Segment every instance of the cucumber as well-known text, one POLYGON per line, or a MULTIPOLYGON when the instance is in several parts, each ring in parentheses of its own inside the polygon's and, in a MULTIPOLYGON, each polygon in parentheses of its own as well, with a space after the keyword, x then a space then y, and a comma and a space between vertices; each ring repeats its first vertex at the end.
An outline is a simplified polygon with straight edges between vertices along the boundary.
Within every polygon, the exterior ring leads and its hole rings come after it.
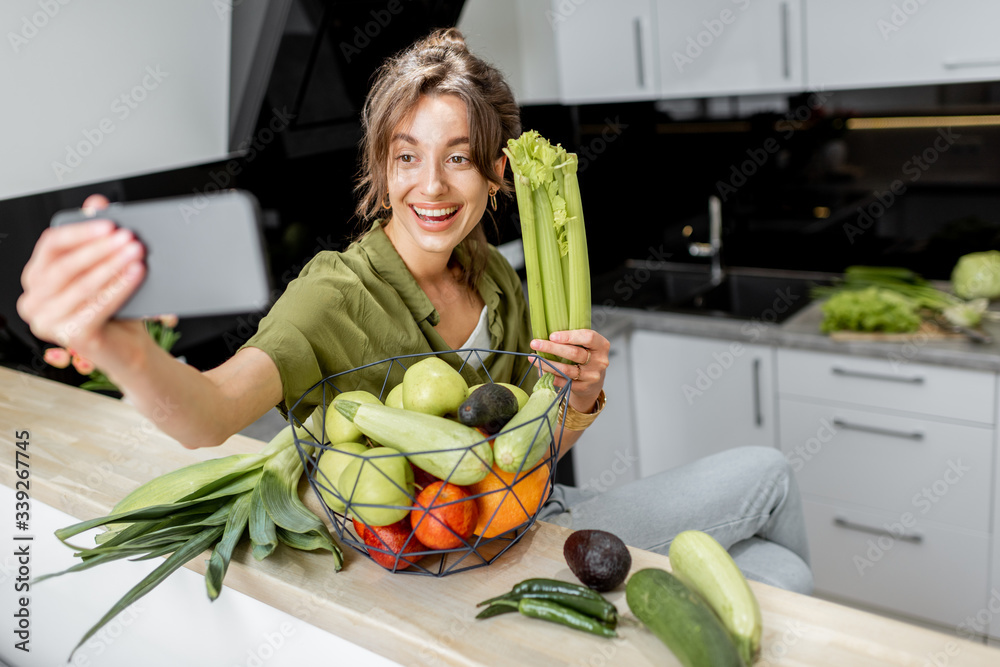
POLYGON ((531 470, 549 448, 556 425, 558 413, 557 393, 553 386, 554 374, 545 374, 536 384, 534 390, 523 407, 517 413, 503 428, 494 440, 493 453, 497 466, 505 472, 512 473, 531 470))
POLYGON ((416 466, 442 480, 461 486, 472 484, 483 480, 490 471, 493 463, 493 452, 489 444, 477 430, 443 417, 380 405, 341 400, 333 403, 334 407, 367 436, 381 444, 406 454, 408 459, 416 466))
POLYGON ((762 632, 762 620, 759 604, 747 581, 729 554, 715 538, 701 531, 689 530, 677 535, 669 548, 669 556, 673 573, 705 599, 722 621, 731 635, 743 660, 749 665, 759 652, 762 632))
POLYGON ((626 585, 626 601, 633 614, 649 628, 670 650, 684 667, 742 667, 746 664, 741 659, 734 642, 720 620, 706 603, 693 591, 679 579, 665 570, 651 568, 640 570, 632 575, 626 585))

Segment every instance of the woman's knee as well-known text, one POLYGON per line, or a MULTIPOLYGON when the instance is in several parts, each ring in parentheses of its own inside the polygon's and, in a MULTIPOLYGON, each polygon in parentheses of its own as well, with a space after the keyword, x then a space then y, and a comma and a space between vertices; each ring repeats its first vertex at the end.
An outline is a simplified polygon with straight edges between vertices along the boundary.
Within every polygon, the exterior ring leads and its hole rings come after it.
POLYGON ((776 448, 764 446, 742 446, 720 453, 727 458, 726 464, 739 472, 740 476, 761 480, 771 480, 775 483, 783 484, 792 474, 791 467, 782 452, 776 448))
POLYGON ((736 448, 732 451, 736 452, 743 457, 751 464, 767 468, 777 468, 783 470, 790 469, 787 460, 782 452, 778 448, 772 447, 755 445, 753 446, 744 446, 736 448))
POLYGON ((773 542, 757 537, 753 537, 733 545, 729 551, 734 560, 747 578, 784 589, 808 595, 813 591, 813 577, 810 566, 791 550, 773 542))

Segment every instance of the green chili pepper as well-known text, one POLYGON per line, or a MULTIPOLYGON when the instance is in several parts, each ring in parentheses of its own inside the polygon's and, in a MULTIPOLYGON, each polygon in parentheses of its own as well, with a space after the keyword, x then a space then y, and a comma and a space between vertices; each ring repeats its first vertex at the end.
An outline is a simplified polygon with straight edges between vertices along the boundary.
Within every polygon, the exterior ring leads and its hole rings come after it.
POLYGON ((538 578, 534 578, 525 580, 514 586, 511 592, 516 594, 542 592, 557 593, 583 596, 598 600, 604 600, 603 596, 594 590, 582 585, 559 580, 538 578))
POLYGON ((518 604, 518 609, 522 614, 530 617, 557 623, 572 628, 604 637, 611 638, 617 637, 616 632, 606 626, 600 621, 551 601, 542 599, 524 597, 518 604))
POLYGON ((517 606, 504 604, 501 600, 499 602, 492 604, 475 616, 478 619, 484 619, 493 617, 501 614, 514 612, 518 610, 517 606))
POLYGON ((561 594, 562 593, 526 593, 511 599, 530 599, 547 600, 558 604, 609 624, 613 627, 617 625, 618 613, 615 606, 603 598, 597 600, 582 596, 561 594))
POLYGON ((601 594, 584 586, 559 580, 535 578, 523 581, 515 585, 509 593, 483 601, 477 606, 483 606, 502 599, 517 599, 526 594, 547 593, 578 596, 600 601, 605 600, 601 594))

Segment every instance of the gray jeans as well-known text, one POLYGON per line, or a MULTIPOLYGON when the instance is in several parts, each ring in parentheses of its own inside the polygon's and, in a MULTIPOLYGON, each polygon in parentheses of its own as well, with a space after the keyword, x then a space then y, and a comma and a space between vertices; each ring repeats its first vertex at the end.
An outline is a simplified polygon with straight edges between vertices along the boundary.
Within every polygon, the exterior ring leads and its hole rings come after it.
POLYGON ((722 452, 603 493, 586 492, 576 487, 556 485, 549 500, 542 508, 539 519, 574 529, 602 529, 617 535, 628 545, 666 555, 673 538, 682 530, 697 529, 712 535, 725 547, 748 578, 805 594, 811 593, 813 584, 801 501, 794 477, 784 457, 778 450, 766 447, 741 447, 722 452))

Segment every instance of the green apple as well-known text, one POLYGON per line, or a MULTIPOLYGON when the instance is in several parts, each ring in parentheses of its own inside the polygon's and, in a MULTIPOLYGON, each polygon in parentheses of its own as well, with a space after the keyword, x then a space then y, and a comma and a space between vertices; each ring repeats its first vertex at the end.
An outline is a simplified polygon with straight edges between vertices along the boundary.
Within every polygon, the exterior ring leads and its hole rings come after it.
POLYGON ((468 386, 461 374, 439 357, 429 357, 409 367, 404 374, 402 396, 404 409, 440 416, 450 413, 455 413, 467 397, 468 386))
POLYGON ((403 386, 401 382, 393 388, 386 397, 385 402, 385 406, 400 409, 404 409, 402 397, 403 386))
MULTIPOLYGON (((523 408, 525 404, 528 400, 529 396, 524 390, 517 386, 509 383, 496 383, 509 389, 513 393, 517 400, 519 410, 523 408)), ((483 385, 478 384, 469 388, 468 395, 471 395, 474 390, 483 385)))
POLYGON ((330 449, 324 450, 319 460, 316 479, 322 486, 331 488, 334 493, 321 488, 319 490, 320 495, 329 508, 335 512, 344 513, 345 507, 338 484, 342 473, 347 466, 358 458, 358 455, 363 454, 369 450, 365 445, 355 442, 348 442, 335 445, 330 449))
MULTIPOLYGON (((331 407, 326 411, 325 432, 330 443, 359 442, 364 441, 364 435, 354 424, 338 412, 335 408, 331 407)), ((374 395, 367 391, 357 390, 342 393, 335 397, 334 402, 342 399, 362 403, 373 403, 381 404, 380 400, 374 395)))
POLYGON ((397 451, 386 447, 376 447, 355 458, 346 466, 341 474, 337 487, 350 506, 349 514, 370 526, 380 526, 392 524, 407 516, 413 503, 414 479, 413 469, 407 458, 397 451))

